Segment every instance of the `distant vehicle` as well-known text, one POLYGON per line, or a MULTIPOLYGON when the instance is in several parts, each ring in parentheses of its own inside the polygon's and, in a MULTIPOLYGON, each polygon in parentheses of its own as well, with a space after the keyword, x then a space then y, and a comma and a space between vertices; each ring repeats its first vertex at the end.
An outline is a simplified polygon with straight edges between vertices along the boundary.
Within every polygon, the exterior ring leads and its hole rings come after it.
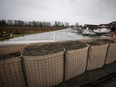
POLYGON ((88 26, 87 28, 83 30, 82 34, 85 35, 93 36, 97 34, 95 33, 91 30, 89 30, 88 26))
POLYGON ((83 28, 81 27, 78 28, 78 33, 82 33, 83 32, 83 28))
POLYGON ((73 30, 77 30, 77 28, 78 27, 74 26, 70 28, 73 30))
POLYGON ((106 34, 110 32, 111 30, 108 29, 104 27, 103 28, 95 30, 93 30, 94 33, 102 35, 102 34, 106 34))
POLYGON ((90 30, 84 29, 82 33, 84 35, 86 35, 93 36, 97 34, 95 33, 94 32, 90 30))

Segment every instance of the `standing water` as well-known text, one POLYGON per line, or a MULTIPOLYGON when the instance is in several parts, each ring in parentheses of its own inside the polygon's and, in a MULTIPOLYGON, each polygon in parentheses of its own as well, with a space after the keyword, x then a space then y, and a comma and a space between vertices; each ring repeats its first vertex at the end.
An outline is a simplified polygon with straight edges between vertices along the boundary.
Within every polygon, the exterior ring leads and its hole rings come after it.
POLYGON ((7 40, 3 41, 0 41, 0 45, 13 44, 27 44, 31 43, 46 42, 52 42, 57 41, 72 40, 87 39, 91 38, 90 37, 81 35, 82 34, 79 34, 70 28, 66 28, 66 29, 49 32, 43 33, 39 34, 41 33, 37 34, 34 34, 22 36, 7 40))

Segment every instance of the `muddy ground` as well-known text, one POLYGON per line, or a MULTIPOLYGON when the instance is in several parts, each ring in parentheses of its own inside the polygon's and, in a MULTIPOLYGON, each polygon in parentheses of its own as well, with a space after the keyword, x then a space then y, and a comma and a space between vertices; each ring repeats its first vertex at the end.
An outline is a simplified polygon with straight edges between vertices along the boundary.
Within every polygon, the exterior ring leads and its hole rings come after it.
POLYGON ((84 43, 79 41, 69 41, 65 42, 62 42, 60 43, 62 47, 63 47, 67 50, 69 50, 80 49, 88 46, 84 43))
POLYGON ((0 55, 0 60, 8 59, 12 58, 19 57, 21 56, 21 52, 14 52, 16 53, 12 53, 4 55, 0 55))
POLYGON ((64 50, 59 43, 48 43, 50 44, 45 44, 41 45, 37 44, 39 45, 31 45, 26 47, 23 52, 23 56, 39 56, 51 54, 59 52, 64 51, 64 50))

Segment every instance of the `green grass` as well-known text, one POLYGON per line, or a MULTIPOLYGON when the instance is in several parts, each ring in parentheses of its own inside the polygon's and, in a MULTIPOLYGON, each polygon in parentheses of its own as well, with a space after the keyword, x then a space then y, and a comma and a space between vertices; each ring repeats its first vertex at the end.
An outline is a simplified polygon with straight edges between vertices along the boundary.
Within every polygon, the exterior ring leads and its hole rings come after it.
POLYGON ((0 33, 0 41, 2 41, 16 37, 27 35, 26 33, 15 33, 17 34, 8 33, 0 33), (13 35, 11 36, 10 34, 11 34, 13 35))
MULTIPOLYGON (((50 32, 51 30, 47 31, 43 31, 35 32, 21 33, 13 33, 5 32, 7 33, 1 32, 0 33, 0 41, 3 41, 8 39, 12 39, 13 38, 22 36, 27 35, 39 33, 50 32), (12 38, 11 35, 10 34, 12 34, 12 38)), ((53 31, 53 30, 52 29, 52 31, 53 31)))

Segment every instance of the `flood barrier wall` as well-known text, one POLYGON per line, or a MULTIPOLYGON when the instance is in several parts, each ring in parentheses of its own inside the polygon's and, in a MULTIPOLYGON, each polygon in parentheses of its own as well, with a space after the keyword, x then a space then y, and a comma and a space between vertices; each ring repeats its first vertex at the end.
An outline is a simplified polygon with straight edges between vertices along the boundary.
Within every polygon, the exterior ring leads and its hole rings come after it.
POLYGON ((88 46, 84 48, 72 50, 66 50, 48 55, 38 56, 21 56, 8 59, 1 59, 0 62, 0 87, 51 87, 70 79, 75 77, 83 73, 87 70, 90 70, 103 67, 105 64, 109 64, 115 61, 116 61, 116 43, 103 45, 97 46, 88 46))

